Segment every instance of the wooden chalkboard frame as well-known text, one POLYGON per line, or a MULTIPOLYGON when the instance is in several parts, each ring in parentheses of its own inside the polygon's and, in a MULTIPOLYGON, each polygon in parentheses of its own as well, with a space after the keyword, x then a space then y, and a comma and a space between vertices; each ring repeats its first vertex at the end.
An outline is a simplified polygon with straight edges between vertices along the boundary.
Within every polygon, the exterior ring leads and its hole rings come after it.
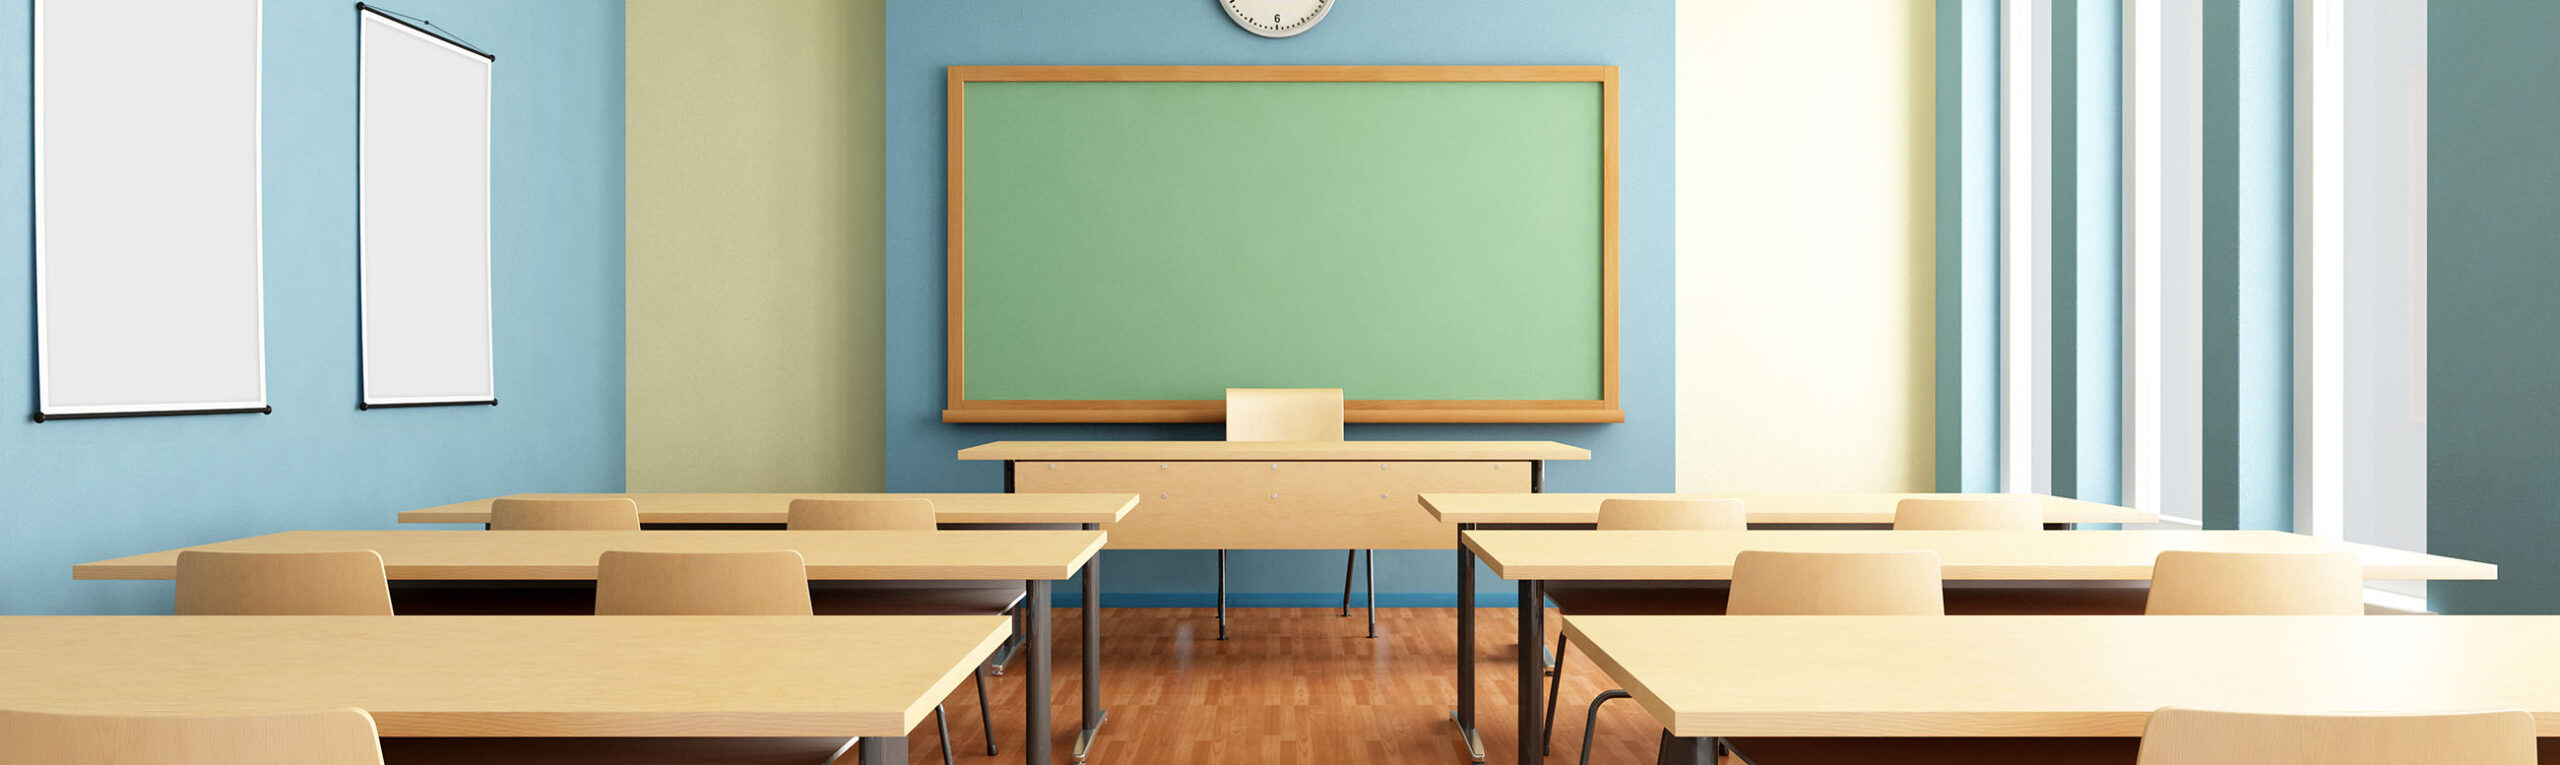
POLYGON ((1204 423, 1224 420, 1222 400, 974 400, 966 397, 965 374, 965 91, 974 82, 1591 82, 1602 88, 1602 398, 1594 400, 1353 400, 1345 402, 1345 417, 1349 422, 1483 423, 1587 423, 1624 421, 1618 394, 1618 74, 1615 66, 952 66, 947 69, 947 404, 941 420, 952 423, 1204 423))

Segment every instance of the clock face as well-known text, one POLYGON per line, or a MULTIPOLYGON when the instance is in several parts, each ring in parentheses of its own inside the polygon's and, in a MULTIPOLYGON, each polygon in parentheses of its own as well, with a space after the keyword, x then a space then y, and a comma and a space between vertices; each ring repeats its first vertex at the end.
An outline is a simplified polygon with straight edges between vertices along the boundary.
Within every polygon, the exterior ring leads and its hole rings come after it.
POLYGON ((1217 0, 1233 21, 1250 32, 1264 37, 1279 38, 1291 37, 1310 29, 1325 16, 1334 0, 1217 0))

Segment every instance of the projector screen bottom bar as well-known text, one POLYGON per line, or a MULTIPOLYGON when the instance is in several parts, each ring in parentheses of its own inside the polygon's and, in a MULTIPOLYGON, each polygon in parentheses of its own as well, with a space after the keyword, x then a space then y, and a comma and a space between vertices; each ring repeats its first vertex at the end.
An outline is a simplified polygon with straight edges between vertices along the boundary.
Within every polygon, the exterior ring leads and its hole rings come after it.
POLYGON ((191 415, 246 414, 272 414, 272 406, 249 408, 152 410, 121 412, 67 413, 53 414, 38 412, 33 415, 33 420, 38 423, 54 420, 67 420, 191 415))
POLYGON ((359 410, 448 406, 496 406, 498 402, 494 398, 487 400, 430 402, 370 403, 359 403, 359 410))

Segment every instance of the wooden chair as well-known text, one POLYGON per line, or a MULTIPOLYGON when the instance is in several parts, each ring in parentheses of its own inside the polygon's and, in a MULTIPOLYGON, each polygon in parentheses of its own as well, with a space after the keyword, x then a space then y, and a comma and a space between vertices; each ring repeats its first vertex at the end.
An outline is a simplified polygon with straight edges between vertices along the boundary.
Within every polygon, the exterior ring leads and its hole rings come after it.
POLYGON ((605 530, 641 530, 636 502, 628 498, 501 498, 493 501, 488 529, 499 531, 605 530))
POLYGON ((932 531, 938 529, 935 507, 928 498, 887 498, 793 499, 787 508, 786 527, 792 530, 932 531))
POLYGON ((2138 765, 2534 765, 2537 760, 2536 730, 2532 714, 2521 710, 2411 715, 2319 715, 2247 713, 2164 708, 2152 714, 2140 743, 2138 765))
POLYGON ((2145 613, 2156 615, 2359 615, 2364 613, 2362 564, 2355 553, 2239 553, 2172 550, 2160 553, 2156 559, 2145 613))
POLYGON ((2043 508, 2037 500, 2025 497, 1983 496, 1956 498, 1920 498, 1904 499, 1897 503, 1893 529, 1898 530, 2039 530, 2043 528, 2043 508))
POLYGON ((373 550, 298 552, 233 552, 189 549, 179 552, 176 565, 176 614, 185 615, 391 615, 393 611, 383 559, 373 550))
MULTIPOLYGON (((823 589, 813 583, 812 606, 822 614, 878 613, 917 614, 1017 614, 1027 593, 1021 583, 951 582, 831 582, 823 589)), ((791 500, 785 524, 789 530, 883 531, 938 531, 935 507, 928 498, 802 499, 791 500)), ((1000 753, 992 729, 992 712, 985 680, 991 666, 981 666, 973 675, 981 707, 982 729, 989 757, 1000 753)))
MULTIPOLYGON (((1545 584, 1545 593, 1561 613, 1591 615, 1678 615, 1722 613, 1725 587, 1688 582, 1583 580, 1559 580, 1545 584)), ((1607 499, 1601 503, 1596 521, 1597 530, 1608 531, 1742 530, 1747 528, 1747 513, 1742 499, 1607 499)), ((1563 667, 1570 641, 1559 630, 1550 672, 1545 737, 1550 749, 1563 667)))
MULTIPOLYGON (((1341 389, 1260 389, 1232 388, 1225 390, 1225 441, 1323 441, 1336 442, 1344 440, 1344 396, 1341 389)), ((1347 618, 1354 575, 1365 556, 1370 567, 1368 581, 1368 637, 1375 638, 1375 597, 1374 550, 1347 550, 1341 614, 1347 618)), ((1220 641, 1227 638, 1226 585, 1227 549, 1218 550, 1218 583, 1217 615, 1220 641)))
POLYGON ((188 763, 192 765, 381 765, 384 761, 372 717, 358 708, 302 712, 228 715, 139 715, 67 714, 0 710, 0 765, 122 765, 128 763, 188 763))
MULTIPOLYGON (((1944 610, 1939 556, 1931 551, 1856 553, 1745 551, 1737 554, 1732 571, 1732 588, 1728 615, 1943 616, 1944 610)), ((1726 742, 1736 753, 1751 763, 1913 761, 1874 750, 1876 742, 1793 739, 1739 739, 1726 742)), ((1598 707, 1608 696, 1594 702, 1589 716, 1595 720, 1598 707)))
MULTIPOLYGON (((814 612, 803 555, 791 550, 752 552, 664 552, 608 551, 601 554, 597 571, 595 615, 813 616, 814 612)), ((946 765, 953 762, 946 721, 939 703, 935 711, 946 765)))

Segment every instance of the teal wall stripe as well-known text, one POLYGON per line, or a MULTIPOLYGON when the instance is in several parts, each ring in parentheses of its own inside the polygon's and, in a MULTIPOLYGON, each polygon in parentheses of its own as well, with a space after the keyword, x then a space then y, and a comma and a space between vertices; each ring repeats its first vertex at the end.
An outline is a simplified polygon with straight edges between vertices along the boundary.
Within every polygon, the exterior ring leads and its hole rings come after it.
POLYGON ((2428 541, 2430 552, 2497 563, 2501 569, 2495 582, 2440 582, 2429 585, 2430 609, 2445 613, 2560 613, 2560 559, 2549 541, 2559 536, 2560 438, 2560 345, 2551 341, 2560 306, 2551 299, 2560 276, 2554 244, 2560 237, 2560 156, 2549 147, 2550 126, 2560 123, 2560 89, 2551 78, 2560 61, 2550 30, 2560 29, 2560 4, 2544 0, 2462 0, 2429 5, 2428 161, 2429 423, 2428 541))
MULTIPOLYGON (((2072 354, 2055 356, 2057 369, 2067 360, 2075 372, 2072 388, 2077 392, 2070 407, 2055 404, 2057 420, 2067 411, 2075 424, 2069 441, 2056 436, 2057 447, 2074 450, 2072 497, 2109 503, 2121 501, 2122 321, 2122 131, 2121 8, 2116 0, 2079 0, 2073 29, 2076 130, 2071 157, 2077 165, 2072 248, 2055 247, 2055 253, 2071 252, 2076 264, 2068 282, 2057 282, 2055 292, 2073 291, 2072 354)), ((2056 205, 2056 218, 2066 209, 2056 205)), ((2057 28, 2055 39, 2066 36, 2057 28)))
POLYGON ((1995 0, 1941 0, 1935 9, 1936 262, 1935 273, 1937 484, 1944 491, 1995 491, 1999 487, 2000 349, 1999 345, 2000 103, 1999 3, 1995 0))
POLYGON ((2077 31, 2081 9, 2078 0, 2058 0, 2051 5, 2050 146, 2050 260, 2048 278, 2051 323, 2049 336, 2051 437, 2050 478, 2053 493, 2062 496, 2079 495, 2080 451, 2075 445, 2079 443, 2079 406, 2080 392, 2078 283, 2081 217, 2078 213, 2083 186, 2079 181, 2082 110, 2079 106, 2083 82, 2079 76, 2081 39, 2077 31))
POLYGON ((1961 253, 1962 88, 1963 12, 1965 0, 1939 0, 1934 8, 1933 95, 1933 338, 1935 488, 1940 491, 1959 491, 1963 485, 1964 461, 1962 414, 1963 359, 1961 253))
POLYGON ((2239 529, 2238 406, 2237 280, 2238 108, 2238 0, 2203 0, 2201 68, 2202 102, 2201 190, 2202 304, 2201 414, 2202 418, 2201 518, 2208 529, 2239 529))

